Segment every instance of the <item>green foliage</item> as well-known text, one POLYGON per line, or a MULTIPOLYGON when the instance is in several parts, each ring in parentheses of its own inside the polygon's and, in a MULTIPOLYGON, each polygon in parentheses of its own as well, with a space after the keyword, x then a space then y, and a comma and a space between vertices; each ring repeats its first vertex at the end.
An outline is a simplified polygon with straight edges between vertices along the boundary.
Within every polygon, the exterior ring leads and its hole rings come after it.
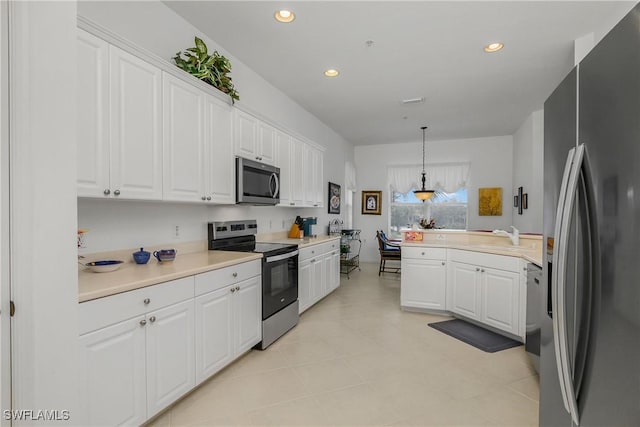
POLYGON ((199 38, 195 36, 195 47, 189 48, 182 52, 178 52, 173 59, 178 67, 196 77, 215 87, 219 90, 227 94, 234 100, 239 100, 239 95, 234 86, 231 77, 228 75, 231 71, 231 62, 224 56, 215 51, 209 56, 206 44, 199 38))

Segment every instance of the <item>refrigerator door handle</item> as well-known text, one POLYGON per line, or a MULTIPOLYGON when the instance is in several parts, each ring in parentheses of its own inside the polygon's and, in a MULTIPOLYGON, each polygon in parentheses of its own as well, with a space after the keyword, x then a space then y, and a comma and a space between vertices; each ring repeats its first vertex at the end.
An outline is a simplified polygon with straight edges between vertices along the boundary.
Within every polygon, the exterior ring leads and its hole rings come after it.
MULTIPOLYGON (((551 275, 551 285, 552 323, 554 347, 555 356, 561 395, 563 400, 564 406, 566 411, 570 413, 566 390, 566 384, 564 380, 563 369, 559 339, 561 328, 557 295, 559 286, 564 286, 563 280, 561 284, 558 277, 559 269, 560 250, 563 243, 562 234, 564 230, 562 220, 565 207, 569 177, 574 166, 574 162, 575 148, 572 148, 568 153, 560 189, 555 220, 555 226, 554 237, 557 244, 553 251, 552 260, 553 269, 551 275)), ((565 236, 564 244, 567 244, 565 236)))
POLYGON ((572 149, 568 155, 572 158, 567 180, 563 185, 566 183, 565 195, 562 201, 562 212, 559 205, 558 213, 561 213, 560 222, 556 222, 556 233, 559 243, 558 248, 554 252, 555 283, 553 295, 555 297, 552 301, 554 314, 553 318, 556 359, 565 408, 572 418, 575 425, 579 426, 579 417, 577 399, 573 382, 569 354, 565 298, 566 292, 566 274, 569 240, 569 229, 573 212, 573 208, 578 188, 578 184, 584 159, 584 145, 580 144, 576 149, 572 149))

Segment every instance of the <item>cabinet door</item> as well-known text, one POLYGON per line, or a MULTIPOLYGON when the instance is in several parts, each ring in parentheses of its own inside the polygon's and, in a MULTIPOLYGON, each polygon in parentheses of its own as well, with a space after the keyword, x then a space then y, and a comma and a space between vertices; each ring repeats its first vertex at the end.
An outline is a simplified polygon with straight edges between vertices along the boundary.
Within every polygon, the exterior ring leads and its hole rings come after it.
POLYGON ((324 256, 317 256, 311 260, 312 267, 311 274, 312 279, 311 284, 311 304, 314 304, 320 299, 326 295, 326 272, 324 268, 324 256))
POLYGON ((446 269, 445 262, 440 260, 426 260, 402 259, 401 294, 401 306, 438 310, 446 310, 446 269))
POLYGON ((78 30, 78 47, 77 80, 78 84, 77 99, 78 104, 77 139, 77 171, 78 197, 105 197, 104 191, 109 189, 109 70, 108 62, 109 56, 109 45, 104 41, 82 30, 78 30))
POLYGON ((206 101, 205 134, 206 138, 205 149, 208 163, 206 167, 207 187, 207 201, 210 196, 211 202, 221 204, 235 204, 235 174, 232 133, 232 107, 208 95, 206 101))
POLYGON ((312 264, 311 260, 306 260, 299 263, 298 280, 298 289, 299 311, 301 313, 311 306, 312 302, 311 293, 312 295, 312 282, 314 279, 312 275, 312 264))
POLYGON ((312 190, 314 193, 312 206, 317 207, 324 207, 324 202, 325 190, 323 178, 323 153, 319 150, 312 148, 312 168, 313 172, 312 179, 312 190))
POLYGON ((147 342, 147 417, 151 417, 172 403, 195 386, 194 348, 194 303, 192 299, 147 314, 146 338, 147 342))
POLYGON ((276 154, 275 165, 280 168, 280 206, 291 206, 291 185, 292 181, 291 168, 291 140, 290 136, 280 131, 276 131, 276 154))
POLYGON ((234 299, 234 304, 236 335, 235 355, 239 355, 250 349, 262 340, 262 296, 261 275, 236 284, 234 299))
POLYGON ((303 206, 304 192, 304 173, 305 144, 298 140, 292 138, 291 147, 291 157, 290 161, 291 167, 291 196, 290 205, 299 207, 303 206))
POLYGON ((162 200, 162 177, 161 70, 113 46, 110 46, 110 90, 111 98, 110 121, 110 168, 111 194, 120 198, 158 200, 162 200))
POLYGON ((446 306, 451 311, 475 320, 480 320, 481 316, 481 293, 480 268, 467 264, 455 262, 450 262, 450 276, 448 284, 448 289, 449 295, 447 299, 451 303, 446 306))
POLYGON ((275 164, 276 142, 276 129, 265 123, 260 122, 258 126, 258 143, 257 160, 261 162, 273 165, 275 164))
POLYGON ((205 196, 204 186, 205 182, 204 167, 205 162, 203 126, 204 106, 204 95, 200 90, 168 74, 163 73, 163 174, 163 199, 175 201, 201 201, 205 196))
POLYGON ((235 153, 239 156, 253 160, 257 160, 257 131, 258 121, 255 117, 236 109, 235 112, 235 131, 234 135, 235 143, 235 153))
POLYGON ((312 148, 308 145, 304 143, 303 148, 303 164, 302 168, 303 196, 303 205, 305 206, 312 207, 315 202, 316 193, 315 189, 314 164, 314 153, 312 148))
POLYGON ((233 358, 233 294, 230 286, 219 290, 205 294, 195 299, 195 344, 196 352, 195 356, 196 384, 199 384, 228 364, 233 358))
POLYGON ((329 293, 338 288, 340 284, 340 253, 338 249, 331 251, 330 255, 329 268, 328 272, 329 276, 329 286, 328 293, 329 293))
POLYGON ((519 289, 520 283, 520 274, 512 272, 494 269, 482 268, 483 304, 482 321, 487 324, 500 329, 511 333, 515 335, 519 335, 520 297, 519 289))
POLYGON ((80 336, 80 377, 81 397, 84 420, 78 424, 90 425, 141 425, 146 419, 145 343, 145 328, 139 323, 145 319, 141 316, 80 336))

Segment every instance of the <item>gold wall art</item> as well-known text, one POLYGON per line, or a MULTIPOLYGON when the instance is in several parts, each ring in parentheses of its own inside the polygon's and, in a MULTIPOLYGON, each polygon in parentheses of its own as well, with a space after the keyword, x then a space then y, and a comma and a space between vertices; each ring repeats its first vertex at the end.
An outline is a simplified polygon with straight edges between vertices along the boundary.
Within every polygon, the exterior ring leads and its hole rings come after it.
POLYGON ((479 216, 502 216, 502 188, 496 187, 492 188, 479 188, 479 196, 478 200, 479 216))

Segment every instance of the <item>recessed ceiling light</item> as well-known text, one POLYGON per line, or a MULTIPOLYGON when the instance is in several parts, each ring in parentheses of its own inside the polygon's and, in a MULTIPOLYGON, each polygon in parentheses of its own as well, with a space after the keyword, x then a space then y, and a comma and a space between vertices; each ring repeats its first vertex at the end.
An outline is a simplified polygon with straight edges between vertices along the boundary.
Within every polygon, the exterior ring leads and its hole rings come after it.
POLYGON ((325 76, 330 77, 335 77, 339 75, 339 71, 335 69, 329 69, 324 72, 324 74, 325 76))
POLYGON ((488 53, 491 53, 496 52, 502 49, 505 46, 501 43, 499 42, 495 42, 490 44, 489 44, 484 47, 484 51, 488 53))
POLYGON ((275 12, 274 16, 277 21, 284 23, 288 23, 292 22, 295 18, 295 14, 291 11, 284 9, 276 12, 275 12))

